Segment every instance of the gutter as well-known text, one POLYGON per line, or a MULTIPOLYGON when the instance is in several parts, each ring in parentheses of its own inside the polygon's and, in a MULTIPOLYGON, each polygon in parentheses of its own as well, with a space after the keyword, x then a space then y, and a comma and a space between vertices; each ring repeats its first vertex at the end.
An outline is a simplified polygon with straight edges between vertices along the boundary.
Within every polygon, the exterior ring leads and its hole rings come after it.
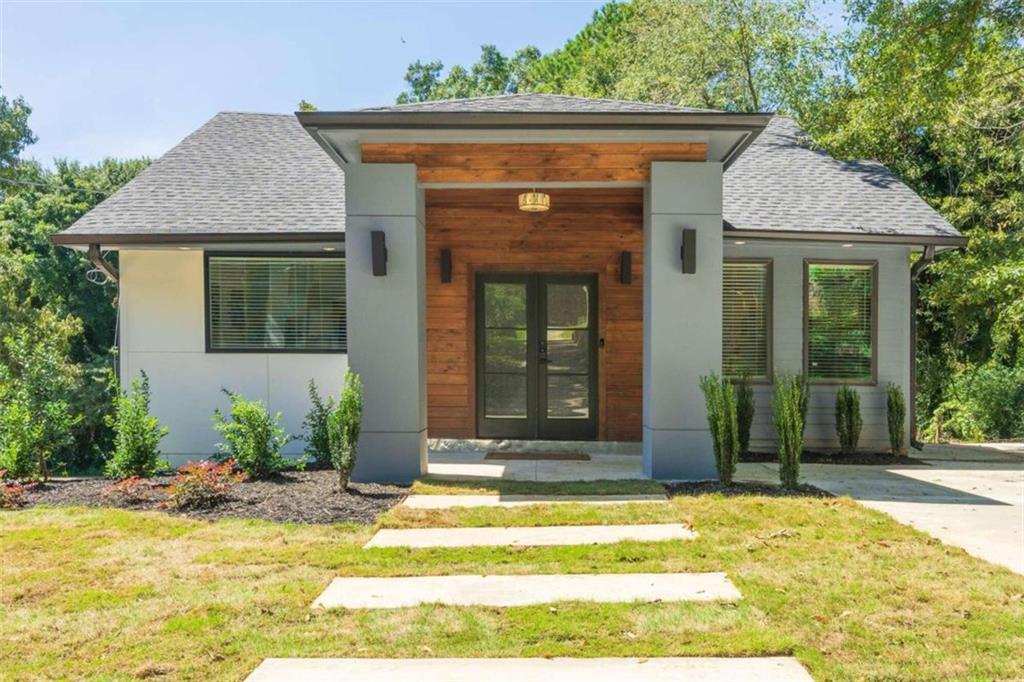
POLYGON ((911 289, 910 302, 910 383, 908 412, 910 427, 910 446, 920 451, 924 445, 918 440, 916 417, 917 373, 916 347, 917 337, 917 320, 916 316, 919 294, 918 282, 921 273, 935 260, 935 246, 930 244, 925 246, 922 255, 913 265, 910 272, 910 285, 911 289))
POLYGON ((117 233, 93 234, 73 232, 65 232, 56 234, 51 237, 52 244, 64 246, 91 246, 102 241, 110 246, 121 245, 197 244, 216 243, 246 244, 255 243, 292 242, 344 243, 345 237, 344 232, 319 231, 321 232, 246 232, 192 233, 183 232, 171 233, 117 233))

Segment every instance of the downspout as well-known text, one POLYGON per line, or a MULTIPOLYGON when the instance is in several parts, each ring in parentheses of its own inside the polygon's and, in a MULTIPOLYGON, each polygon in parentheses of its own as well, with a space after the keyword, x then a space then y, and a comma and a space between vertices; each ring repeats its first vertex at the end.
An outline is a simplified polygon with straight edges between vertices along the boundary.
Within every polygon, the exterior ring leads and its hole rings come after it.
POLYGON ((916 416, 917 373, 916 349, 917 337, 917 320, 916 316, 919 296, 918 280, 920 275, 935 258, 935 245, 926 245, 921 256, 913 265, 910 272, 910 285, 911 289, 910 304, 910 383, 908 413, 910 422, 910 445, 917 450, 922 450, 922 444, 918 439, 916 416))

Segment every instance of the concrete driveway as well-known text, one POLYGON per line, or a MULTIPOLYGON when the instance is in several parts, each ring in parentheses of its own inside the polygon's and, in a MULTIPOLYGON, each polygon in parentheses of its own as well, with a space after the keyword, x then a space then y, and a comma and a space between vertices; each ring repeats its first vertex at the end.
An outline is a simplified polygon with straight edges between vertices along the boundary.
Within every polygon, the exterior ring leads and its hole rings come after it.
MULTIPOLYGON (((899 521, 924 531, 946 543, 960 547, 975 556, 1024 574, 1024 443, 983 445, 930 445, 913 456, 926 461, 926 465, 892 467, 812 464, 801 465, 801 479, 812 485, 840 495, 850 496, 866 506, 887 513, 899 521)), ((775 464, 741 464, 737 478, 778 481, 775 464)))

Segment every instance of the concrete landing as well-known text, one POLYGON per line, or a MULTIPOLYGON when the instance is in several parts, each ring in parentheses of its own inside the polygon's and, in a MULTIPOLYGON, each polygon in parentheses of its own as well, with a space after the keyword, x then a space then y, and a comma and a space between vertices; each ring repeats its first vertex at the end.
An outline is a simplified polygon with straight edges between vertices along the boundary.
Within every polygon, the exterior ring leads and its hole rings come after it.
POLYGON ((564 601, 614 602, 653 601, 735 601, 741 598, 740 593, 724 573, 660 573, 650 574, 631 573, 625 574, 505 575, 478 576, 474 575, 374 578, 352 577, 336 577, 313 604, 313 608, 401 608, 434 603, 449 605, 510 607, 564 601))
POLYGON ((550 546, 608 544, 623 541, 652 541, 691 540, 698 534, 681 524, 641 524, 637 525, 603 525, 571 526, 450 528, 380 529, 367 544, 365 548, 386 547, 412 547, 417 548, 483 546, 550 546))
POLYGON ((809 682, 813 679, 796 659, 788 657, 740 658, 664 658, 530 658, 364 659, 267 659, 247 678, 249 682, 331 682, 342 679, 363 682, 477 682, 481 680, 515 680, 519 682, 549 682, 569 680, 586 680, 590 682, 734 682, 738 680, 756 680, 760 682, 809 682))
POLYGON ((580 503, 585 504, 617 504, 663 502, 667 501, 667 496, 663 494, 628 494, 624 495, 410 495, 402 502, 404 506, 421 509, 446 509, 462 507, 510 507, 546 504, 580 503))

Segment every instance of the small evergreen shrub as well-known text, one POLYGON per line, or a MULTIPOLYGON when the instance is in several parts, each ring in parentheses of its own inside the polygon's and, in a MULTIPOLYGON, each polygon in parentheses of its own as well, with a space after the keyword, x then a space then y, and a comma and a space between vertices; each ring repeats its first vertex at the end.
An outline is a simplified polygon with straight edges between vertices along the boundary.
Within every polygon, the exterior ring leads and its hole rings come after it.
POLYGON ((0 411, 0 465, 11 479, 25 479, 35 476, 37 472, 38 461, 34 444, 42 439, 43 425, 32 414, 26 403, 18 401, 10 401, 0 411))
POLYGON ((739 454, 749 453, 750 445, 750 436, 755 410, 755 403, 753 387, 748 375, 742 375, 735 386, 736 392, 736 404, 738 431, 739 447, 739 454))
POLYGON ((289 466, 281 454, 283 448, 292 438, 280 426, 281 413, 270 415, 261 401, 247 401, 239 394, 224 389, 224 393, 228 396, 231 404, 229 419, 225 418, 219 409, 214 412, 214 427, 226 441, 218 444, 221 458, 234 461, 240 470, 250 477, 257 479, 267 477, 289 466))
POLYGON ((303 423, 307 446, 305 453, 307 457, 313 459, 319 468, 328 468, 332 466, 329 432, 329 422, 331 413, 335 410, 333 396, 328 396, 327 401, 322 400, 319 394, 314 380, 310 379, 308 388, 311 407, 303 423))
POLYGON ((810 381, 808 376, 802 373, 799 373, 794 376, 795 383, 799 391, 799 409, 803 425, 806 427, 810 396, 810 381))
POLYGON ((904 452, 904 436, 906 417, 906 405, 904 395, 901 387, 893 383, 889 383, 886 388, 887 398, 887 417, 889 441, 892 454, 897 455, 904 452))
POLYGON ((102 495, 117 503, 128 505, 136 505, 146 501, 150 498, 152 491, 150 483, 144 478, 137 476, 131 476, 121 479, 103 489, 102 495))
POLYGON ((837 391, 835 401, 835 424, 842 454, 852 454, 856 452, 863 422, 861 417, 859 393, 852 387, 843 384, 837 391))
POLYGON ((170 504, 179 509, 194 509, 214 506, 224 500, 235 485, 246 478, 244 473, 235 471, 235 462, 229 459, 221 463, 211 461, 191 462, 179 470, 168 489, 170 504))
POLYGON ((130 391, 119 390, 114 405, 114 414, 107 419, 107 424, 113 428, 115 434, 114 451, 105 468, 105 475, 118 479, 132 477, 150 477, 170 467, 160 459, 159 441, 168 433, 167 427, 161 427, 158 419, 149 413, 151 395, 148 377, 143 371, 141 377, 132 381, 130 391))
POLYGON ((724 485, 731 485, 735 471, 740 447, 738 431, 736 394, 731 383, 725 378, 720 379, 715 372, 708 376, 701 377, 700 386, 705 398, 708 422, 713 444, 716 466, 720 482, 724 485))
POLYGON ((780 481, 785 488, 795 488, 798 484, 800 458, 802 454, 805 422, 804 412, 807 402, 807 381, 800 375, 794 376, 780 376, 776 378, 772 401, 772 418, 777 432, 778 444, 780 481))
POLYGON ((339 484, 342 490, 347 489, 356 463, 357 448, 359 440, 363 407, 363 391, 359 375, 348 368, 345 377, 342 392, 335 408, 330 414, 328 422, 329 442, 331 462, 339 475, 339 484))

